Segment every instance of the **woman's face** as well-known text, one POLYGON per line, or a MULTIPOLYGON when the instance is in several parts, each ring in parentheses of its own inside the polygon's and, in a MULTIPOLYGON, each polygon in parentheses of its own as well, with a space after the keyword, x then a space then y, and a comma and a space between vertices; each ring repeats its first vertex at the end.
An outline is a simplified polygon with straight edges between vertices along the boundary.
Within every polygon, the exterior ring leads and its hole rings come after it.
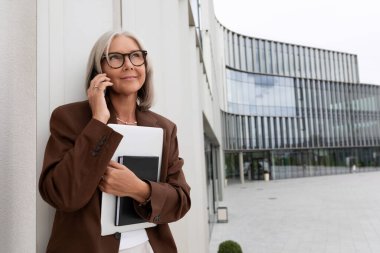
MULTIPOLYGON (((103 72, 107 74, 113 84, 111 88, 112 91, 121 95, 128 95, 137 94, 138 90, 142 87, 145 81, 146 76, 145 63, 140 66, 134 66, 131 62, 128 56, 125 56, 124 64, 119 68, 116 69, 109 66, 106 58, 102 62, 102 68, 103 72)), ((116 53, 127 54, 140 49, 137 44, 134 40, 128 37, 121 35, 117 35, 119 36, 114 37, 110 45, 109 52, 108 54, 116 53)))

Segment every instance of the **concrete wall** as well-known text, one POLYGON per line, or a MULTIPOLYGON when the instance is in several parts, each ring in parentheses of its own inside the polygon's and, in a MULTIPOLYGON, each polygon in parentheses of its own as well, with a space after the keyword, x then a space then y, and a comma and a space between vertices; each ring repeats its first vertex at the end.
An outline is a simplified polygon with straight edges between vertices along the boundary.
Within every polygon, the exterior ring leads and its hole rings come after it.
POLYGON ((33 252, 35 248, 36 222, 36 212, 35 208, 36 198, 35 180, 36 176, 36 66, 35 62, 36 56, 36 1, 21 0, 19 1, 1 1, 0 6, 0 123, 0 169, 1 173, 0 180, 0 242, 1 252, 33 252))
POLYGON ((189 25, 189 16, 188 1, 164 1, 131 0, 123 2, 123 27, 137 35, 144 43, 153 62, 156 100, 153 110, 166 116, 176 123, 178 127, 178 132, 180 155, 185 159, 184 172, 191 187, 192 207, 184 219, 170 225, 177 243, 179 252, 183 253, 202 252, 208 252, 208 246, 209 242, 208 235, 206 183, 203 136, 201 91, 198 77, 204 75, 199 70, 199 51, 195 44, 195 28, 189 25))
MULTIPOLYGON (((111 1, 95 0, 41 0, 29 1, 2 1, 0 7, 0 68, 0 105, 1 129, 0 134, 1 192, 0 219, 2 227, 0 237, 1 252, 44 252, 50 234, 54 212, 39 196, 37 184, 41 169, 44 150, 49 134, 49 120, 52 110, 62 104, 85 99, 84 77, 87 60, 91 47, 100 34, 108 30, 121 27, 134 33, 143 41, 153 63, 156 100, 153 110, 166 116, 178 125, 178 135, 181 155, 185 160, 184 172, 192 189, 192 208, 186 217, 180 221, 170 225, 181 253, 208 252, 209 237, 204 150, 204 119, 208 122, 212 135, 216 137, 216 142, 221 142, 218 100, 218 93, 210 73, 214 70, 209 60, 206 73, 200 54, 200 50, 196 45, 195 28, 189 22, 191 15, 188 1, 180 0, 163 1, 133 0, 115 0, 111 1)), ((203 49, 203 54, 210 54, 211 49, 203 49)))
MULTIPOLYGON (((84 79, 87 61, 90 51, 97 38, 104 32, 120 26, 120 5, 120 1, 86 0, 77 1, 73 0, 38 0, 37 33, 37 104, 37 183, 41 171, 43 155, 46 143, 49 136, 49 121, 51 112, 58 106, 63 104, 86 99, 84 79)), ((50 233, 53 221, 54 209, 42 200, 37 190, 37 253, 44 252, 50 233)))

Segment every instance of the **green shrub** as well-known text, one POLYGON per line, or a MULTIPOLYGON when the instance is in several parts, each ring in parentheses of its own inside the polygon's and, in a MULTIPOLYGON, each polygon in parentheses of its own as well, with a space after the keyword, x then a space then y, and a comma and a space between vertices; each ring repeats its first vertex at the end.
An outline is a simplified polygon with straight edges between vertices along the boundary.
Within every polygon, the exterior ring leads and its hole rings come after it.
POLYGON ((242 253, 242 250, 240 246, 237 242, 230 240, 229 240, 222 242, 219 246, 218 253, 242 253))

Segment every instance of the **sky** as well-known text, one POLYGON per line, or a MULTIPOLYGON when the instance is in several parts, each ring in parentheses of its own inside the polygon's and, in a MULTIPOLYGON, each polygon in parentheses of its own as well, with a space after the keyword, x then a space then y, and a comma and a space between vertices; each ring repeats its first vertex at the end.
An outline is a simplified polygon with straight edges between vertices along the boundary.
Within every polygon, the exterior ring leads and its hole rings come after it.
POLYGON ((380 9, 378 0, 213 0, 214 4, 215 14, 220 23, 231 30, 248 36, 325 49, 354 54, 358 55, 360 82, 380 85, 380 9))

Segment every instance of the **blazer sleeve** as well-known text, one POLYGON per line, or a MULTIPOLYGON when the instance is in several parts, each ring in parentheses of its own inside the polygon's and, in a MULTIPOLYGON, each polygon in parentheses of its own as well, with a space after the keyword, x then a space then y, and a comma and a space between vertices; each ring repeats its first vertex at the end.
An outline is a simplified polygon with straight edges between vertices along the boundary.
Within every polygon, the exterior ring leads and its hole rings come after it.
POLYGON ((153 223, 160 224, 168 223, 176 221, 183 217, 190 208, 191 204, 190 193, 190 187, 187 183, 182 168, 184 161, 179 156, 176 125, 169 131, 167 143, 166 142, 168 153, 167 152, 168 159, 167 168, 161 168, 163 170, 167 169, 166 178, 161 178, 161 182, 154 182, 148 181, 151 188, 151 200, 146 206, 142 206, 135 202, 135 209, 140 216, 153 223))
POLYGON ((51 134, 47 144, 44 157, 43 166, 39 181, 39 190, 43 199, 58 210, 69 212, 75 211, 81 208, 87 204, 93 196, 111 158, 118 145, 122 138, 120 134, 114 131, 106 125, 99 121, 92 119, 86 122, 79 124, 78 119, 71 116, 73 112, 59 108, 52 113, 50 124, 50 128, 51 134))

